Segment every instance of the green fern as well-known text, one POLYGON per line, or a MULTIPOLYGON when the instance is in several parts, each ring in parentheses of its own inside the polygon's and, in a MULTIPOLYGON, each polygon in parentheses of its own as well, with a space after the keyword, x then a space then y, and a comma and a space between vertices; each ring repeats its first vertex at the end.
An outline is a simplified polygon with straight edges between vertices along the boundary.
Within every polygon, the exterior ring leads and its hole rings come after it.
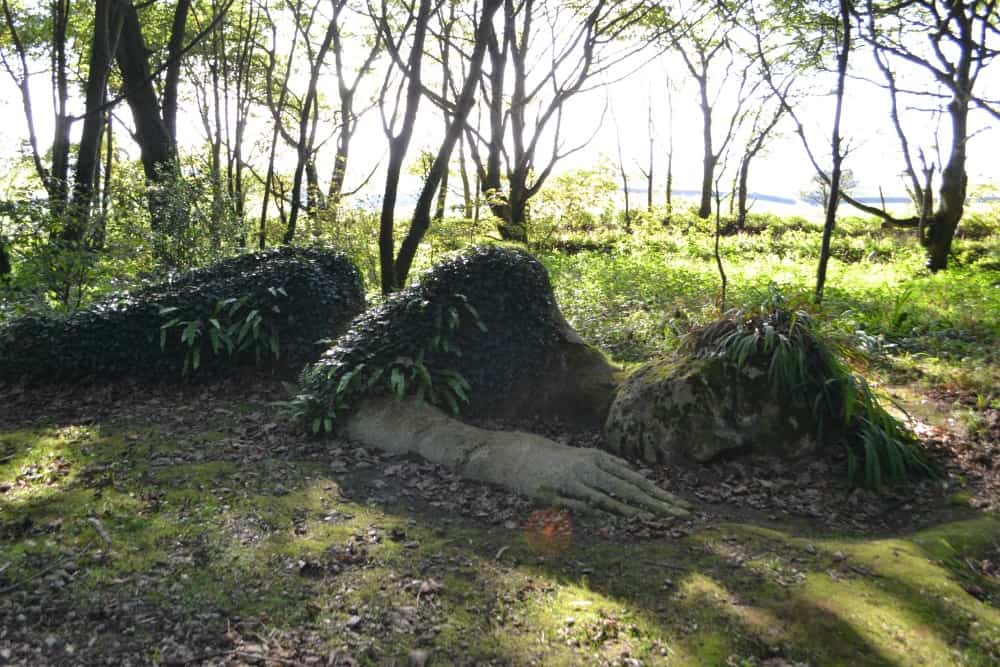
POLYGON ((425 301, 413 301, 405 306, 432 322, 431 335, 419 346, 414 356, 399 355, 387 363, 361 362, 351 367, 331 366, 326 369, 326 381, 334 388, 330 395, 318 396, 303 392, 297 387, 290 387, 291 400, 277 403, 291 419, 305 424, 313 434, 332 433, 339 417, 345 414, 366 396, 389 394, 400 399, 406 396, 413 396, 457 415, 470 400, 470 385, 460 373, 450 368, 440 367, 440 359, 461 357, 461 351, 453 340, 455 334, 465 321, 486 333, 486 328, 475 309, 462 294, 451 294, 446 303, 431 304, 425 301), (439 360, 436 364, 429 363, 428 359, 439 360))

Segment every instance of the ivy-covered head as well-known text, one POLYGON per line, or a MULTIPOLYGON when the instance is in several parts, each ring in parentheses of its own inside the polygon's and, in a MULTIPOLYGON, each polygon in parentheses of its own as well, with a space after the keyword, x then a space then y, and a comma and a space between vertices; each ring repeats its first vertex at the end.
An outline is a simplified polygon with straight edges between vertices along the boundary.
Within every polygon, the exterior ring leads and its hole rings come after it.
POLYGON ((525 250, 490 246, 467 250, 429 270, 417 284, 391 296, 385 303, 359 316, 319 361, 304 370, 300 379, 301 393, 294 402, 296 415, 316 431, 331 430, 335 419, 362 397, 382 393, 413 394, 457 412, 459 403, 469 402, 466 412, 476 413, 505 398, 520 380, 543 371, 548 351, 561 337, 561 322, 546 269, 525 250))

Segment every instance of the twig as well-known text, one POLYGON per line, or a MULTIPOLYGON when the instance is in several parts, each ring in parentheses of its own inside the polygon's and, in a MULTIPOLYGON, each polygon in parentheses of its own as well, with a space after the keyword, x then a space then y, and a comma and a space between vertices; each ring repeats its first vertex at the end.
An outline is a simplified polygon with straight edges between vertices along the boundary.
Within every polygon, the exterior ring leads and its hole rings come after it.
MULTIPOLYGON (((51 565, 20 581, 14 583, 4 588, 0 588, 0 595, 4 595, 8 593, 12 592, 20 587, 46 575, 59 568, 74 557, 77 553, 70 553, 65 556, 52 563, 51 565)), ((91 541, 86 544, 81 552, 87 550, 93 542, 91 541)), ((12 564, 7 562, 0 571, 1 573, 12 564)))
POLYGON ((0 589, 0 595, 6 594, 13 591, 22 586, 36 579, 43 577, 59 567, 69 559, 67 558, 52 564, 48 567, 43 569, 21 581, 12 584, 4 588, 0 589))
POLYGON ((265 664, 274 663, 296 667, 306 667, 306 663, 295 660, 257 653, 235 650, 226 653, 228 655, 248 660, 263 661, 265 664))
POLYGON ((110 551, 112 547, 112 542, 109 535, 106 531, 103 525, 99 519, 95 517, 88 517, 87 521, 92 525, 105 545, 108 551, 110 551))
POLYGON ((687 571, 689 569, 682 566, 678 566, 663 562, 657 561, 642 561, 643 564, 649 565, 666 569, 683 572, 687 571))

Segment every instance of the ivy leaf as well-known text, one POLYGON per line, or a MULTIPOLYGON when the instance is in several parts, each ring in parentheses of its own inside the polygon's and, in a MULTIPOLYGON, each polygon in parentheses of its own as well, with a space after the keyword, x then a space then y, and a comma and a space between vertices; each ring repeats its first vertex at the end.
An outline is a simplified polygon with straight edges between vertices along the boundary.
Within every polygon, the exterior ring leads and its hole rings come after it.
POLYGON ((406 383, 400 368, 393 368, 390 375, 389 382, 389 387, 393 394, 395 394, 397 398, 401 398, 405 395, 406 383))

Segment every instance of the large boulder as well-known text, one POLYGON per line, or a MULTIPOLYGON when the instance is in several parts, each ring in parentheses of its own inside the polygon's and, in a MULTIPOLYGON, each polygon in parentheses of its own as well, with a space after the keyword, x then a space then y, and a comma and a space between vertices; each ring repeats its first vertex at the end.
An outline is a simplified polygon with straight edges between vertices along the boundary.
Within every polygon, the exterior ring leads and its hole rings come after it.
POLYGON ((621 387, 612 405, 605 424, 606 449, 620 456, 655 463, 707 462, 723 456, 754 451, 788 458, 813 453, 819 445, 816 420, 808 408, 780 399, 769 385, 766 371, 755 365, 738 366, 724 357, 717 355, 699 357, 684 354, 650 361, 632 373, 621 387))
POLYGON ((360 273, 345 254, 324 250, 286 247, 227 259, 210 266, 179 275, 170 280, 112 296, 66 318, 24 316, 0 326, 0 378, 77 379, 88 377, 128 377, 155 380, 180 379, 183 369, 208 374, 259 360, 260 354, 300 363, 318 357, 317 340, 334 337, 366 304, 360 273), (226 347, 240 338, 244 344, 226 347))
POLYGON ((617 371, 600 353, 584 344, 560 314, 545 267, 524 250, 490 245, 468 250, 432 268, 416 284, 389 297, 384 303, 359 316, 318 362, 306 368, 301 375, 297 416, 316 430, 328 430, 362 398, 382 394, 415 395, 454 412, 460 408, 463 415, 491 417, 561 417, 570 422, 599 426, 613 398, 617 371))

